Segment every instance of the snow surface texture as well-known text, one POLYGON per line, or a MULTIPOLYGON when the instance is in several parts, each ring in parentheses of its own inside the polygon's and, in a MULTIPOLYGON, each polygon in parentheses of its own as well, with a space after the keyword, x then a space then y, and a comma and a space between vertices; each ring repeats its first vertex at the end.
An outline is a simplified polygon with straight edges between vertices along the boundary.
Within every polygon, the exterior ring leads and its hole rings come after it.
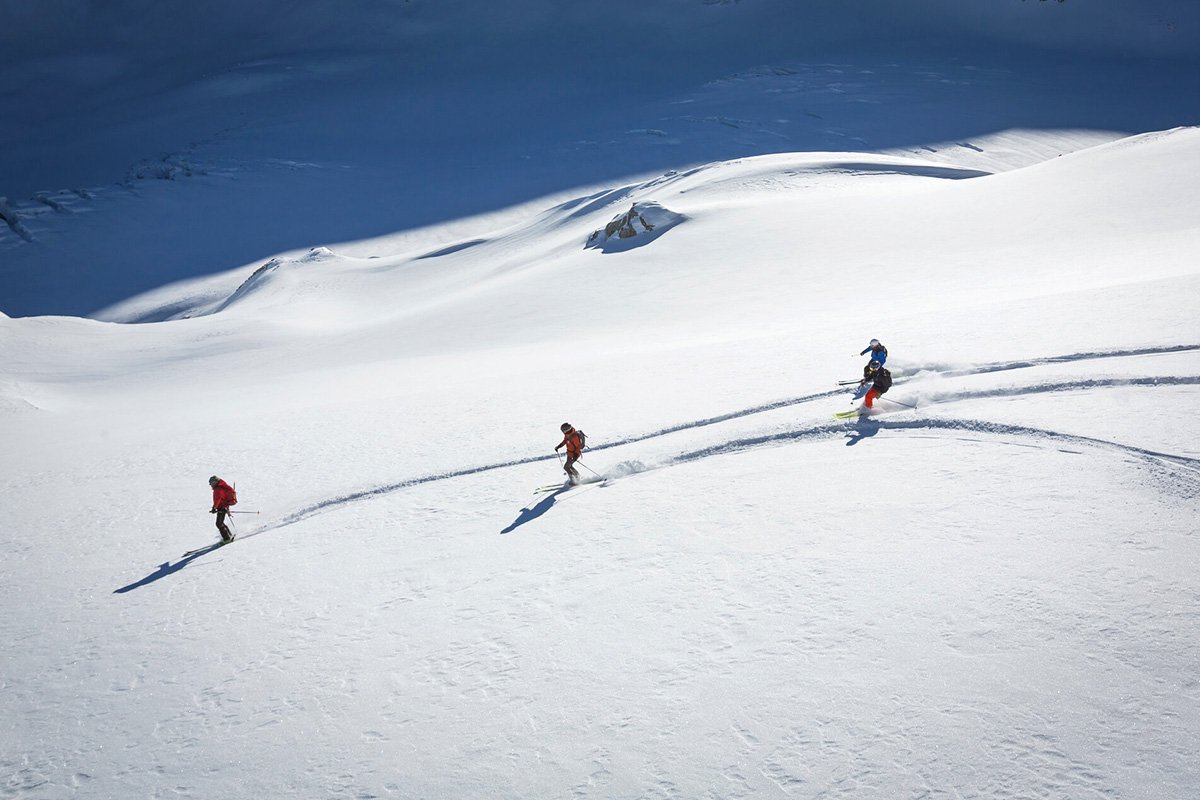
MULTIPOLYGON (((1104 111, 1129 126, 996 126, 981 100, 952 109, 938 87, 963 61, 921 51, 891 73, 912 76, 936 63, 930 83, 853 81, 821 101, 897 147, 766 147, 735 120, 774 119, 782 102, 800 119, 807 71, 721 63, 724 78, 706 86, 670 69, 660 73, 695 119, 631 126, 625 110, 593 110, 629 135, 620 174, 555 166, 562 154, 544 150, 541 177, 513 175, 483 204, 454 205, 487 181, 454 173, 453 148, 432 142, 426 181, 392 184, 391 227, 351 237, 341 195, 320 196, 304 175, 334 176, 334 161, 268 165, 264 139, 214 139, 208 156, 244 159, 245 170, 74 195, 25 218, 33 238, 1 242, 6 293, 19 283, 28 303, 65 304, 72 285, 81 306, 136 325, 65 316, 32 316, 0 295, 0 476, 5 524, 0 543, 0 798, 244 797, 1193 798, 1200 795, 1200 683, 1200 426, 1199 225, 1200 128, 1185 127, 1195 109, 1159 92, 1104 111), (857 355, 872 336, 884 340, 896 383, 871 416, 839 422, 865 358, 857 355), (682 223, 621 253, 585 247, 590 235, 636 208, 682 223), (533 494, 563 479, 554 448, 563 420, 589 432, 583 486, 533 494), (215 473, 238 485, 237 542, 215 549, 207 477, 215 473), (208 237, 263 248, 235 265, 182 251, 208 237), (287 224, 298 241, 272 250, 272 225, 310 201, 331 227, 301 213, 287 224), (144 236, 146 214, 190 219, 191 235, 144 236), (721 132, 703 144, 668 141, 685 123, 721 132), (103 292, 81 275, 130 261, 103 292), (240 233, 216 224, 221 204, 250 221, 240 233)), ((283 90, 271 62, 258 77, 147 91, 146 99, 216 125, 230 122, 211 93, 263 99, 283 90)), ((1070 56, 1076 74, 1174 74, 1171 63, 1124 67, 1091 52, 1112 44, 1097 32, 1070 56)), ((1024 49, 954 97, 1020 94, 1031 63, 1024 49)), ((769 15, 771 4, 675 2, 671 12, 769 15)), ((294 117, 274 130, 301 149, 340 148, 294 117)), ((430 24, 427 4, 365 4, 359 22, 388 7, 430 24)), ((499 119, 487 159, 501 173, 506 139, 499 119)), ((1071 2, 1013 6, 1038 15, 1083 7, 1071 2)), ((78 147, 103 154, 112 142, 99 128, 78 147)), ((362 70, 389 60, 361 41, 362 70)), ((328 33, 333 40, 357 29, 342 15, 328 33)), ((1040 86, 1038 104, 1078 86, 1040 86)), ((208 34, 229 34, 218 5, 208 34)), ((231 52, 256 42, 229 36, 231 52)))

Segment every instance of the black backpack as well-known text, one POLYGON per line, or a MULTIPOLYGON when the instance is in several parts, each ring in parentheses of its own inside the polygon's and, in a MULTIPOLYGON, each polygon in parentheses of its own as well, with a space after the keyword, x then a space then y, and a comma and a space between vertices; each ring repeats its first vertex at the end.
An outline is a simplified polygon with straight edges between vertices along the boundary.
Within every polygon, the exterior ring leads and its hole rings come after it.
POLYGON ((581 451, 587 447, 587 436, 580 428, 575 431, 579 438, 581 451))

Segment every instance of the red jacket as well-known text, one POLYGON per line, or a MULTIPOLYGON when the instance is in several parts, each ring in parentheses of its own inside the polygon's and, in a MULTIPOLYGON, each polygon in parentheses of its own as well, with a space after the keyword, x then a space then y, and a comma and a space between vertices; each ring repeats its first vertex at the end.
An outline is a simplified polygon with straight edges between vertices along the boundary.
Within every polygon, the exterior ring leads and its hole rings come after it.
POLYGON ((223 480, 219 480, 213 488, 213 508, 219 509, 226 508, 237 503, 236 491, 223 480))
POLYGON ((573 427, 564 437, 563 441, 555 448, 556 450, 566 445, 568 456, 577 460, 582 456, 582 443, 578 433, 573 427))

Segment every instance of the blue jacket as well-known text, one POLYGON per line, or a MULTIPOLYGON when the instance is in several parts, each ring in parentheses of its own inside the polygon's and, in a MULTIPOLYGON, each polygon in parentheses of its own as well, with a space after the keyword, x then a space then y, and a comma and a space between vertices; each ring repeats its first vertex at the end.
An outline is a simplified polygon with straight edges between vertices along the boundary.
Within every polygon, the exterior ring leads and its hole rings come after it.
POLYGON ((881 343, 876 350, 869 346, 860 353, 860 355, 864 355, 871 351, 872 359, 877 361, 882 365, 886 363, 887 355, 887 349, 881 343))

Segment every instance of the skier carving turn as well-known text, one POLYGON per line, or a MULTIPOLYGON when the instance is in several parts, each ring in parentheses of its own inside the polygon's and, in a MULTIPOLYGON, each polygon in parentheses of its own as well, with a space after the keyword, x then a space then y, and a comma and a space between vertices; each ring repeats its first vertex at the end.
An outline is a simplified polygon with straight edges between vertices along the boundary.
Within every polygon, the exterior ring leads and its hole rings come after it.
POLYGON ((585 435, 565 421, 560 427, 564 437, 561 443, 554 448, 556 452, 565 446, 567 457, 563 468, 568 476, 568 480, 571 485, 577 485, 580 481, 580 476, 574 465, 581 458, 583 449, 585 445, 585 435))

